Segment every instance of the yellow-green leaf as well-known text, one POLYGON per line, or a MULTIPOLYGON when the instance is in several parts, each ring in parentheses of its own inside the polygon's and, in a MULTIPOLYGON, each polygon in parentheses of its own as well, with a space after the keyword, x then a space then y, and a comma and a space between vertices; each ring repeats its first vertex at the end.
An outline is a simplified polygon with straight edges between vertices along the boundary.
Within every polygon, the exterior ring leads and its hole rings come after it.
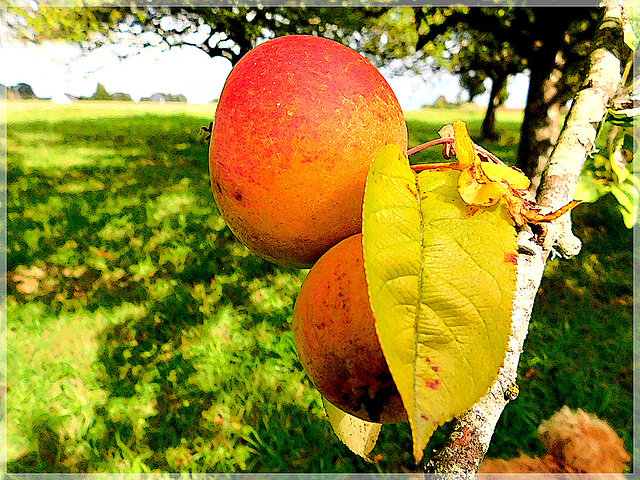
POLYGON ((530 185, 530 180, 520 171, 512 167, 489 162, 482 162, 482 170, 490 180, 500 182, 507 181, 510 185, 510 186, 516 189, 528 189, 530 185))
POLYGON ((467 126, 462 120, 456 120, 453 125, 454 132, 456 156, 461 167, 464 168, 469 168, 481 162, 475 150, 474 145, 470 137, 467 126))
POLYGON ((411 170, 408 160, 399 147, 390 145, 381 150, 370 170, 365 191, 363 221, 365 267, 378 336, 394 380, 401 395, 411 426, 416 462, 422 458, 424 448, 437 426, 464 412, 485 394, 496 377, 506 352, 516 280, 517 247, 514 223, 502 201, 490 208, 479 208, 465 204, 457 190, 459 171, 452 169, 425 171, 417 175, 411 170))
POLYGON ((360 419, 345 412, 336 407, 323 396, 322 398, 326 413, 330 423, 335 433, 342 442, 352 451, 366 460, 371 462, 370 454, 375 446, 381 429, 381 424, 370 422, 360 419))
POLYGON ((527 189, 530 184, 529 179, 521 172, 515 168, 486 161, 482 162, 476 152, 467 127, 463 121, 457 119, 453 125, 456 155, 458 159, 457 168, 462 171, 458 178, 458 191, 462 199, 469 205, 484 207, 493 205, 503 198, 515 196, 512 189, 527 189))
POLYGON ((491 181, 479 182, 477 176, 478 169, 465 169, 460 171, 457 183, 457 189, 460 196, 466 204, 481 207, 487 207, 493 205, 498 202, 501 198, 510 193, 509 187, 505 184, 501 182, 491 181))

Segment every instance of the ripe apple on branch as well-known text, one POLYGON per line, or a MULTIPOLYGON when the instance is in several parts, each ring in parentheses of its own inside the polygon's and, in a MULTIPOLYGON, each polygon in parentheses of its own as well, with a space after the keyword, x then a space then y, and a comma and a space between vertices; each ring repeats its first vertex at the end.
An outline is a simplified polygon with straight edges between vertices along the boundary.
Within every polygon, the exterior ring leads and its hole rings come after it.
POLYGON ((233 233, 255 253, 279 265, 309 268, 326 251, 341 240, 361 231, 361 207, 367 173, 374 156, 385 145, 391 143, 407 149, 407 128, 402 110, 390 86, 373 65, 360 54, 337 42, 312 36, 293 35, 274 39, 258 46, 239 61, 227 79, 218 105, 210 143, 210 167, 213 192, 221 212, 233 233))

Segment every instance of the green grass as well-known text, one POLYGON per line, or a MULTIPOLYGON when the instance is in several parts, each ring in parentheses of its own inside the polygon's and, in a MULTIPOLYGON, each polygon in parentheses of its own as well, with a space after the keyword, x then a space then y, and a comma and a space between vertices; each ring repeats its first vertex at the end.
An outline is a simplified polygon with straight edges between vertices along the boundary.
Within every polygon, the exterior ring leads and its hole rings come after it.
MULTIPOLYGON (((411 456, 411 440, 407 425, 385 426, 376 452, 381 460, 373 466, 353 455, 335 438, 324 416, 320 399, 298 363, 290 327, 294 299, 307 272, 277 267, 253 255, 235 240, 217 212, 209 187, 207 147, 197 133, 213 116, 213 106, 89 103, 60 106, 44 102, 8 103, 8 289, 7 308, 8 336, 8 472, 399 472, 415 470, 411 456)), ((538 424, 564 404, 594 412, 612 423, 631 449, 632 405, 632 267, 631 232, 625 229, 607 197, 595 205, 580 206, 576 212, 576 232, 585 242, 584 252, 570 261, 554 260, 549 266, 535 310, 520 369, 521 396, 508 406, 494 437, 490 455, 509 457, 520 451, 540 453, 534 432, 538 424)), ((478 136, 483 111, 426 109, 407 113, 412 146, 437 137, 438 128, 458 117, 468 122, 472 136, 478 136)), ((500 141, 481 144, 509 163, 514 163, 521 112, 499 112, 500 141)), ((438 433, 432 442, 435 447, 444 434, 438 433)))

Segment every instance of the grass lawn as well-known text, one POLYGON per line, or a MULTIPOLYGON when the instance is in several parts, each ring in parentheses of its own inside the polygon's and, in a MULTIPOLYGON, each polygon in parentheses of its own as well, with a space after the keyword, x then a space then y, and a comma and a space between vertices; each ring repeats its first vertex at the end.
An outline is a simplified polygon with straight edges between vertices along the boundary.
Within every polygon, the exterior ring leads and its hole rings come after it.
MULTIPOLYGON (((8 471, 21 473, 68 472, 402 472, 415 470, 407 425, 383 427, 375 464, 366 463, 341 446, 326 420, 319 396, 306 377, 296 356, 291 330, 292 308, 306 271, 277 267, 255 256, 235 240, 218 213, 210 191, 207 146, 199 136, 200 127, 211 122, 215 107, 177 104, 79 103, 64 106, 43 102, 12 102, 8 104, 7 391, 8 471)), ((537 302, 520 369, 520 397, 508 406, 497 429, 489 455, 509 457, 521 452, 541 453, 534 429, 562 405, 580 407, 609 421, 632 448, 632 237, 606 197, 595 204, 580 206, 575 213, 576 233, 584 242, 583 252, 572 260, 550 262, 537 302)), ((458 117, 468 122, 472 137, 478 137, 483 111, 476 109, 426 109, 407 113, 411 146, 435 138, 440 127, 458 117)), ((515 162, 521 111, 501 111, 498 116, 499 141, 481 144, 509 163, 515 162)), ((432 440, 433 447, 441 441, 446 426, 432 440)))

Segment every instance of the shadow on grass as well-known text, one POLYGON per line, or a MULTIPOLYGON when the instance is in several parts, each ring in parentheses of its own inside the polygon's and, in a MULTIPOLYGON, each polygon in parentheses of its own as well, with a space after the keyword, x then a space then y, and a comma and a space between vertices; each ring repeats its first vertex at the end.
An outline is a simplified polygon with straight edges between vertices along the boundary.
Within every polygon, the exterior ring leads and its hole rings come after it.
MULTIPOLYGON (((162 302, 152 305, 143 317, 134 319, 107 329, 102 333, 98 357, 103 375, 101 380, 102 386, 112 398, 130 399, 140 395, 151 384, 154 396, 148 396, 153 404, 147 406, 155 413, 146 419, 146 427, 140 437, 130 417, 123 417, 123 421, 108 421, 107 434, 102 440, 99 450, 105 451, 118 446, 113 443, 115 432, 119 433, 119 440, 131 449, 139 448, 136 443, 146 444, 154 451, 162 452, 168 448, 179 446, 182 438, 194 437, 203 413, 210 407, 212 399, 196 386, 188 383, 195 370, 193 364, 185 358, 181 346, 184 331, 202 324, 202 314, 198 312, 198 306, 192 297, 184 291, 165 297, 162 302)), ((146 464, 153 469, 166 469, 167 465, 161 455, 147 459, 146 464)), ((106 419, 114 418, 103 406, 96 413, 106 419)))
POLYGON ((51 424, 51 420, 45 417, 41 417, 35 420, 31 426, 33 433, 33 444, 31 451, 17 460, 10 463, 7 467, 8 471, 18 472, 27 474, 31 473, 54 472, 63 474, 72 472, 69 468, 64 465, 66 458, 64 447, 60 439, 58 428, 51 424))
MULTIPOLYGON (((209 187, 206 145, 197 141, 197 121, 191 120, 191 126, 182 116, 168 117, 140 116, 94 122, 90 121, 28 124, 20 126, 20 132, 9 131, 10 145, 16 145, 10 152, 8 182, 11 193, 8 209, 8 230, 19 233, 8 238, 8 272, 14 272, 20 267, 40 265, 47 276, 57 276, 50 288, 39 288, 35 295, 55 306, 69 299, 80 298, 84 308, 94 309, 103 306, 114 306, 126 301, 139 302, 146 299, 145 289, 153 276, 162 276, 190 284, 209 281, 216 276, 237 268, 237 251, 242 250, 219 217, 209 187), (32 136, 52 136, 57 140, 42 144, 19 139, 21 130, 28 130, 32 136), (90 157, 93 151, 110 151, 111 155, 84 163, 83 156, 90 157)), ((255 258, 244 258, 246 278, 276 273, 275 266, 255 258)), ((246 301, 242 292, 227 284, 225 293, 238 305, 246 301)), ((9 283, 10 294, 16 294, 17 283, 9 283)))
MULTIPOLYGON (((80 439, 66 432, 82 417, 51 410, 41 415, 29 432, 29 452, 7 463, 8 472, 140 472, 158 471, 227 472, 254 471, 366 471, 372 469, 338 443, 323 416, 318 394, 308 382, 296 357, 290 326, 294 299, 306 272, 278 267, 250 254, 232 235, 217 212, 209 187, 206 145, 196 140, 201 121, 190 117, 145 115, 119 118, 21 124, 9 126, 8 221, 9 298, 12 305, 43 304, 49 319, 70 311, 77 315, 101 314, 107 325, 96 334, 97 351, 90 371, 72 371, 91 392, 98 392, 80 439), (115 314, 131 304, 133 313, 115 314)), ((80 405, 64 405, 71 412, 80 410, 80 405)))
MULTIPOLYGON (((86 121, 35 122, 9 126, 8 199, 8 304, 25 306, 32 302, 46 306, 41 323, 67 312, 94 320, 97 311, 107 319, 95 336, 97 348, 90 369, 53 374, 82 379, 88 391, 100 393, 90 403, 90 417, 77 416, 78 405, 65 405, 65 410, 26 415, 19 420, 29 425, 29 451, 7 465, 10 472, 362 472, 415 470, 411 456, 411 437, 406 425, 384 427, 379 445, 380 465, 365 464, 337 441, 323 415, 321 404, 296 357, 290 326, 294 300, 305 273, 275 266, 256 257, 236 241, 217 212, 209 187, 206 144, 197 141, 197 132, 205 120, 193 117, 144 115, 86 121), (73 425, 84 422, 78 439, 67 433, 73 425), (129 314, 116 313, 131 305, 129 314)), ((574 260, 550 267, 538 301, 521 366, 521 397, 510 405, 494 438, 493 451, 508 455, 539 450, 534 434, 538 424, 563 404, 579 406, 607 418, 630 439, 630 293, 630 233, 610 214, 612 205, 598 204, 576 210, 586 250, 574 260)), ((408 121, 416 142, 432 139, 443 123, 428 116, 408 121)), ((516 129, 504 126, 508 134, 488 149, 500 147, 514 155, 516 129)), ((9 372, 22 369, 18 360, 9 359, 9 372)), ((42 387, 26 379, 24 383, 37 392, 42 387)), ((15 323, 8 318, 9 329, 29 328, 15 323)), ((480 120, 469 119, 472 136, 480 120)), ((27 337, 37 349, 38 337, 27 337)))

